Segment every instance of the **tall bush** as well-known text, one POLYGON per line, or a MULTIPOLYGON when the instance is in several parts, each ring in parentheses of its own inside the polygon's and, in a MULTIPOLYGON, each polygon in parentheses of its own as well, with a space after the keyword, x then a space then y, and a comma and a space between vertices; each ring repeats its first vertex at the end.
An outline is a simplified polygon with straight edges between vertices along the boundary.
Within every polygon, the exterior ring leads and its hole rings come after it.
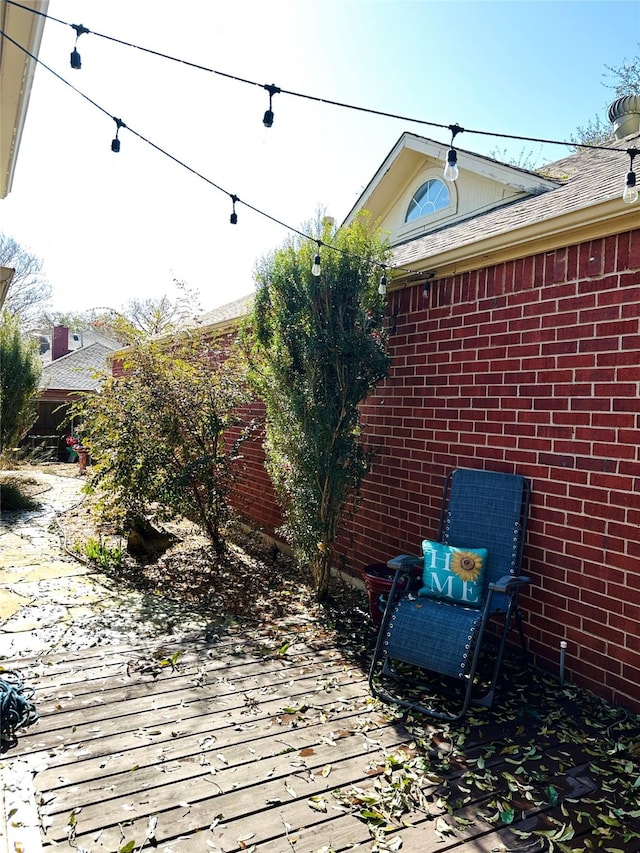
POLYGON ((87 396, 74 412, 82 419, 82 440, 89 448, 94 461, 91 484, 100 490, 102 508, 106 515, 119 520, 125 531, 136 527, 152 505, 157 516, 162 520, 184 515, 200 524, 208 536, 217 554, 221 555, 225 548, 224 528, 229 517, 228 494, 244 433, 238 428, 233 439, 227 431, 242 424, 236 409, 245 397, 235 361, 220 344, 198 332, 167 342, 142 342, 129 348, 124 363, 124 376, 106 378, 99 394, 87 396))
POLYGON ((292 239, 263 262, 257 274, 257 293, 248 333, 250 382, 266 407, 266 463, 285 517, 283 532, 312 571, 318 600, 326 599, 336 540, 344 512, 354 507, 359 488, 369 466, 370 455, 361 441, 359 406, 388 372, 388 360, 383 322, 384 298, 378 291, 386 255, 386 245, 365 215, 352 225, 332 233, 327 227, 319 236, 323 247, 304 239, 292 239), (316 252, 321 251, 320 276, 311 274, 316 252))

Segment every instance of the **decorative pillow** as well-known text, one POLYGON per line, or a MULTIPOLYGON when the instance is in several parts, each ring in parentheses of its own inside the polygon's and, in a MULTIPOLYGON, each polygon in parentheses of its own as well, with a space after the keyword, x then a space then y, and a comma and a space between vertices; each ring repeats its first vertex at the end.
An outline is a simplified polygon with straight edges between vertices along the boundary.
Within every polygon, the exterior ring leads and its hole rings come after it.
POLYGON ((484 576, 488 552, 486 548, 469 548, 449 546, 430 540, 424 540, 422 546, 424 556, 423 585, 418 594, 444 600, 453 601, 467 606, 480 607, 484 605, 484 576))

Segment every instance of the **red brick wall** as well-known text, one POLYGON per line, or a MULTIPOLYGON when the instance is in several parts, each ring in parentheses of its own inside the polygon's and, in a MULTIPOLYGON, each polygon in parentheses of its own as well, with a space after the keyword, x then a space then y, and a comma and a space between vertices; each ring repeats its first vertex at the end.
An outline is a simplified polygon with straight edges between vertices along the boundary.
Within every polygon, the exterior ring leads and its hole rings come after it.
MULTIPOLYGON (((264 454, 263 450, 264 430, 260 425, 242 445, 241 449, 242 459, 238 469, 238 477, 233 489, 232 500, 234 507, 253 526, 274 538, 281 540, 276 531, 282 523, 282 518, 271 482, 264 466, 264 454)), ((262 426, 264 420, 264 407, 260 402, 245 408, 244 415, 246 423, 255 421, 262 426)))
MULTIPOLYGON (((525 566, 534 583, 522 601, 530 647, 539 666, 557 672, 560 639, 568 640, 566 676, 607 699, 640 710, 640 254, 640 230, 510 262, 436 282, 426 297, 420 285, 390 295, 392 367, 388 379, 362 408, 367 438, 377 449, 376 461, 365 485, 360 512, 341 540, 341 562, 355 574, 365 565, 401 552, 418 553, 421 539, 435 534, 444 476, 454 467, 467 466, 522 473, 532 479, 533 493, 525 566)), ((255 445, 248 491, 257 521, 270 532, 277 516, 272 507, 259 447, 255 445)))

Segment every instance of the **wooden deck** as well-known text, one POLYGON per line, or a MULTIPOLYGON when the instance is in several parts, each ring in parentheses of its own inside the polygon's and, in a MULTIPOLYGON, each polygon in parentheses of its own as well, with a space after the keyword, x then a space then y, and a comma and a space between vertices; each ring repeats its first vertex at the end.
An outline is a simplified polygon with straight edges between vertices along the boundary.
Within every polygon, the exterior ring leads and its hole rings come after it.
MULTIPOLYGON (((335 649, 312 641, 308 630, 289 638, 289 646, 267 649, 258 639, 236 635, 153 648, 97 647, 3 665, 20 669, 27 683, 36 687, 40 722, 19 733, 18 744, 2 757, 6 766, 29 764, 32 772, 42 849, 121 853, 155 849, 164 853, 206 853, 251 850, 277 853, 361 850, 457 851, 461 853, 543 849, 541 837, 520 838, 507 826, 498 829, 479 815, 493 802, 518 803, 514 827, 554 831, 570 822, 577 831, 559 850, 607 849, 640 851, 638 839, 624 839, 622 830, 606 840, 580 813, 592 812, 601 787, 590 742, 570 743, 538 719, 497 715, 465 734, 464 755, 452 748, 453 740, 430 733, 441 769, 452 749, 447 782, 440 773, 423 772, 424 806, 390 823, 381 843, 374 840, 368 825, 354 813, 362 791, 394 778, 385 757, 402 749, 408 761, 414 754, 413 735, 371 701, 364 672, 335 649), (544 784, 558 792, 545 802, 509 787, 521 763, 544 760, 544 784), (468 788, 468 773, 500 781, 501 789, 468 788), (537 727, 538 755, 528 754, 533 724, 537 727), (354 790, 353 807, 332 792, 354 790)), ((37 853, 36 846, 14 847, 10 838, 7 850, 37 853)))

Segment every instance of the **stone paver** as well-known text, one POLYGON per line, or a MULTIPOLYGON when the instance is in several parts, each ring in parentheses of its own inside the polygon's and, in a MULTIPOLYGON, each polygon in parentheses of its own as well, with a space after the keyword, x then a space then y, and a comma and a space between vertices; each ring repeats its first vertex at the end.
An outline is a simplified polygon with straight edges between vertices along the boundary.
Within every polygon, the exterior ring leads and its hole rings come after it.
POLYGON ((0 659, 34 656, 59 650, 84 648, 110 642, 125 642, 169 635, 176 637, 184 636, 207 627, 209 619, 191 613, 179 603, 162 600, 153 595, 120 588, 108 578, 64 551, 61 542, 61 528, 64 524, 64 513, 81 501, 84 478, 59 476, 36 470, 27 470, 26 475, 42 482, 43 490, 37 497, 40 507, 34 511, 1 514, 0 526, 0 659))
MULTIPOLYGON (((48 643, 60 636, 69 616, 65 605, 51 596, 51 587, 65 578, 77 577, 86 583, 88 569, 63 552, 55 523, 56 516, 67 511, 82 499, 81 489, 85 480, 74 477, 65 477, 29 470, 23 474, 42 483, 42 491, 35 497, 41 507, 32 511, 3 513, 0 520, 0 616, 2 620, 0 631, 0 657, 7 658, 45 651, 48 643)), ((77 587, 73 594, 82 596, 86 590, 77 587)))

